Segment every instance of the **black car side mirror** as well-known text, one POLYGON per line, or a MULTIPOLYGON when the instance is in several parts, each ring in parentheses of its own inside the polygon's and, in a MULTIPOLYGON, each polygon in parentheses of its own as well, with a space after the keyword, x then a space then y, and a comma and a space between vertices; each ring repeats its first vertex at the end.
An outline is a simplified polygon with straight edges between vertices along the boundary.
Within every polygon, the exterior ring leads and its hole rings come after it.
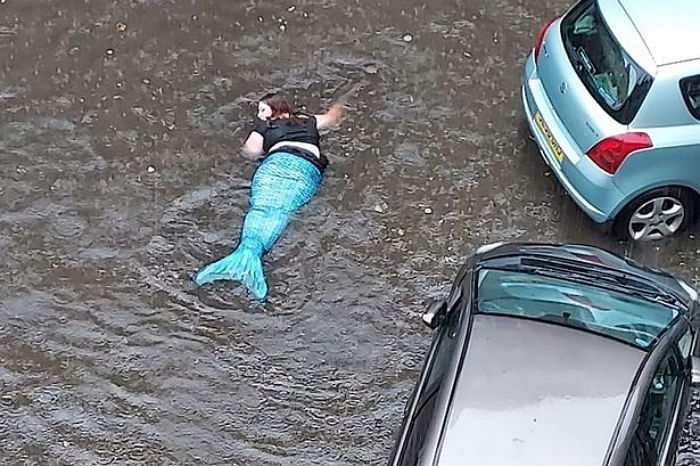
POLYGON ((447 306, 445 300, 437 300, 430 303, 425 311, 422 315, 422 319, 425 325, 430 328, 434 329, 440 326, 444 319, 446 315, 447 306))
POLYGON ((700 357, 696 356, 692 356, 692 373, 691 384, 694 386, 699 386, 700 384, 700 357))

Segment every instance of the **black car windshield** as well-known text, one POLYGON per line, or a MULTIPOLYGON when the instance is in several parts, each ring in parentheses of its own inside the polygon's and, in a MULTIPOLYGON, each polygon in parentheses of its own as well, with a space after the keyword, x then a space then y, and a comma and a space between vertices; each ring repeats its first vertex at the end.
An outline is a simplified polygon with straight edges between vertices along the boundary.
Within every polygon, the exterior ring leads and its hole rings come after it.
POLYGON ((622 124, 629 124, 634 117, 651 84, 651 77, 633 61, 618 43, 606 25, 595 1, 584 1, 567 15, 562 22, 561 30, 565 48, 575 70, 591 94, 608 113, 622 124))
POLYGON ((509 270, 483 269, 478 273, 477 304, 478 312, 515 316, 553 322, 572 327, 584 329, 621 340, 641 348, 649 348, 680 312, 676 309, 641 298, 613 290, 543 275, 509 270))

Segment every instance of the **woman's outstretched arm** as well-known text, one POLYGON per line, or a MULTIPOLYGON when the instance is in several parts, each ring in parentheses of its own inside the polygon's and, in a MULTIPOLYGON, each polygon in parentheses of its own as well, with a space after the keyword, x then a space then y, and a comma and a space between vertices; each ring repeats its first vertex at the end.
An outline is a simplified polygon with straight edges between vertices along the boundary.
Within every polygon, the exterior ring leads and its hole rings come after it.
POLYGON ((344 114, 349 98, 358 90, 363 87, 364 83, 357 83, 347 92, 342 95, 330 108, 326 113, 320 115, 316 115, 317 123, 317 127, 319 130, 334 127, 340 122, 344 114))
POLYGON ((316 115, 317 127, 320 130, 334 127, 340 122, 343 116, 345 109, 345 102, 335 102, 326 113, 320 115, 316 115))

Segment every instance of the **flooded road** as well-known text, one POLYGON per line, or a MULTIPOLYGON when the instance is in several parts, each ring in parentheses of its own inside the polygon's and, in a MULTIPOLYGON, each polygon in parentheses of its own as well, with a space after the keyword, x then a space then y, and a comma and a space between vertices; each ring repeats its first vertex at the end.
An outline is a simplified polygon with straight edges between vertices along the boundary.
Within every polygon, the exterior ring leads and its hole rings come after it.
MULTIPOLYGON (((527 138, 520 110, 519 87, 522 64, 541 25, 568 7, 566 0, 384 0, 251 1, 247 0, 0 0, 0 269, 0 465, 341 465, 384 464, 430 337, 417 318, 427 300, 446 292, 459 264, 477 245, 498 240, 574 241, 607 247, 650 265, 664 267, 700 286, 700 246, 691 234, 666 243, 643 247, 618 244, 600 233, 562 193, 527 138), (188 278, 195 269, 229 252, 236 243, 256 162, 238 150, 252 123, 252 102, 268 90, 281 90, 309 109, 318 110, 354 82, 366 82, 341 129, 325 138, 325 152, 332 161, 323 186, 266 259, 271 298, 263 307, 250 302, 238 287, 224 283, 193 291, 188 278)), ((686 440, 678 464, 700 464, 686 440)), ((700 416, 691 421, 695 450, 700 443, 700 416)))

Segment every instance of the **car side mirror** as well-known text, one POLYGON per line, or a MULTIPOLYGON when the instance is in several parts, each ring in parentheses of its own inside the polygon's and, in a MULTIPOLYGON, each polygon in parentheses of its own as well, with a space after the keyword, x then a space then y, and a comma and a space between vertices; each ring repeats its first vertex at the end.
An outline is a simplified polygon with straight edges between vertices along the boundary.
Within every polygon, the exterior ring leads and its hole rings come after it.
POLYGON ((447 305, 444 300, 437 300, 430 303, 425 311, 422 315, 422 319, 425 325, 431 329, 434 329, 440 326, 444 319, 446 315, 447 305))
POLYGON ((700 385, 700 357, 696 356, 692 357, 692 373, 691 384, 695 386, 696 386, 700 385))

